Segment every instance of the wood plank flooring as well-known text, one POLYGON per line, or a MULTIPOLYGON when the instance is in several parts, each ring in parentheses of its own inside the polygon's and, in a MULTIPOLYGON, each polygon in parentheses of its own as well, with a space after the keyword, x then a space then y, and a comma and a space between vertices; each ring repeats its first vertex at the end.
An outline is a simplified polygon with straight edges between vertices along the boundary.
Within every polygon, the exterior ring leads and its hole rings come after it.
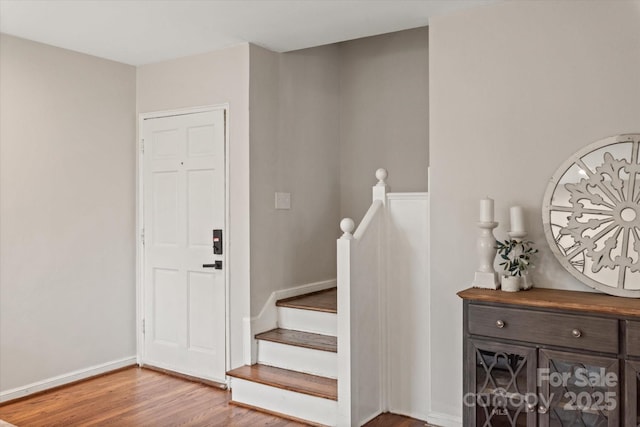
MULTIPOLYGON (((146 369, 130 368, 13 402, 0 405, 0 418, 19 427, 70 427, 83 426, 146 427, 192 426, 203 427, 301 427, 307 425, 230 404, 230 392, 146 369)), ((390 414, 383 414, 369 423, 366 427, 426 427, 425 422, 390 414)))
POLYGON ((373 420, 366 424, 365 427, 387 427, 391 426, 396 427, 428 427, 429 425, 422 421, 407 417, 399 415, 389 413, 385 413, 380 415, 373 420))
POLYGON ((276 305, 279 307, 285 307, 319 311, 333 313, 337 313, 337 287, 312 293, 301 296, 293 297, 277 301, 276 305))
POLYGON ((320 350, 330 352, 337 352, 337 337, 300 331, 277 328, 257 335, 254 337, 257 339, 301 347, 320 350))
POLYGON ((305 425, 229 404, 230 392, 145 369, 133 368, 86 381, 0 407, 0 418, 19 427, 115 426, 119 427, 150 426, 158 427, 173 426, 249 426, 296 427, 305 425))

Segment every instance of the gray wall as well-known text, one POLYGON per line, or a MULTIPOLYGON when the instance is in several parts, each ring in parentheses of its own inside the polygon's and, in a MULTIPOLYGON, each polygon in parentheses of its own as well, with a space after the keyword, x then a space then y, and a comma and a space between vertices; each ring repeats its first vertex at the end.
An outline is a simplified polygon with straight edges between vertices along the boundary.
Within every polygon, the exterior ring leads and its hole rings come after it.
POLYGON ((135 137, 135 68, 125 65, 5 35, 0 35, 0 390, 4 391, 78 370, 135 356, 135 137))
POLYGON ((428 27, 414 29, 340 43, 340 184, 341 188, 340 209, 341 217, 352 217, 358 224, 371 203, 371 187, 376 181, 374 175, 376 168, 385 167, 389 172, 388 184, 391 190, 396 192, 427 191, 427 167, 429 163, 428 106, 429 102, 428 83, 428 27))
POLYGON ((150 112, 228 103, 229 107, 228 125, 229 139, 229 150, 228 154, 230 199, 229 204, 230 222, 227 226, 229 247, 230 293, 230 339, 231 367, 240 366, 243 361, 242 332, 242 318, 249 316, 249 268, 250 262, 249 239, 249 44, 243 44, 213 52, 137 67, 137 92, 138 112, 150 112))
POLYGON ((279 54, 251 45, 250 74, 251 204, 251 315, 257 315, 272 292, 283 288, 335 278, 336 240, 338 236, 339 208, 339 86, 338 49, 335 45, 279 54), (275 210, 274 203, 274 192, 291 192, 291 210, 275 210))
POLYGON ((136 112, 149 112, 229 102, 231 217, 229 228, 231 239, 231 366, 242 364, 241 319, 249 314, 249 284, 251 276, 251 314, 257 314, 272 291, 335 277, 335 245, 340 217, 349 215, 359 220, 369 205, 374 170, 382 165, 390 170, 390 183, 395 191, 426 190, 427 138, 427 32, 424 28, 283 54, 245 45, 136 68, 3 35, 1 54, 1 214, 0 337, 0 390, 4 390, 135 354, 135 204, 136 112), (274 194, 277 190, 292 193, 292 210, 275 211, 274 194), (89 344, 79 352, 77 342, 89 344), (59 354, 42 360, 42 355, 59 354))
POLYGON ((273 290, 334 278, 336 265, 335 240, 340 235, 339 220, 348 215, 359 222, 371 203, 371 188, 375 183, 374 171, 381 166, 389 170, 389 183, 394 191, 426 191, 428 156, 428 31, 426 27, 315 48, 280 54, 255 46, 250 48, 251 216, 251 314, 257 315, 273 290), (292 193, 292 210, 286 211, 273 209, 275 191, 292 193))
POLYGON ((431 249, 431 320, 432 412, 460 416, 462 407, 462 302, 454 295, 457 291, 470 286, 476 265, 475 241, 479 199, 487 195, 496 199, 497 237, 506 237, 509 219, 508 207, 517 204, 525 208, 529 236, 541 251, 534 274, 534 282, 541 287, 588 290, 561 267, 552 255, 543 236, 541 214, 542 197, 549 180, 559 165, 574 152, 590 143, 610 135, 640 131, 640 3, 600 1, 582 2, 547 1, 543 2, 505 2, 468 10, 433 21, 430 27, 430 63, 431 249))

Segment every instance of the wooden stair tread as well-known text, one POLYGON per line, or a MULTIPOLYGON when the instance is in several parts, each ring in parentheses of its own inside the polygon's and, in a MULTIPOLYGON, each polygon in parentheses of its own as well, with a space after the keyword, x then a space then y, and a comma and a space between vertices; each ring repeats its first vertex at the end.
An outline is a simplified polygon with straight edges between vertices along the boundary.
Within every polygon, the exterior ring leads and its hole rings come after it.
POLYGON ((291 391, 332 400, 337 400, 337 380, 329 378, 258 364, 248 366, 243 366, 227 372, 228 376, 258 383, 291 391))
POLYGON ((277 328, 263 333, 257 334, 255 337, 256 339, 312 349, 330 352, 337 352, 337 337, 332 336, 293 330, 277 328))
POLYGON ((280 300, 276 301, 276 306, 325 312, 332 313, 337 313, 337 288, 333 288, 280 300))

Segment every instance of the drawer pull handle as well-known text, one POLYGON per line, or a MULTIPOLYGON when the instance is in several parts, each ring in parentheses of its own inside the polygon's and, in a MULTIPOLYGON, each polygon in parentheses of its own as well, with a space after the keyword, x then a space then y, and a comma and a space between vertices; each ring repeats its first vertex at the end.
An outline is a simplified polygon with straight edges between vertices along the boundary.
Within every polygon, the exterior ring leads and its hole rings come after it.
POLYGON ((582 336, 582 332, 578 329, 573 329, 571 333, 572 333, 572 336, 576 338, 580 338, 582 336))
POLYGON ((496 323, 496 327, 502 329, 500 328, 504 328, 505 324, 506 323, 502 320, 497 320, 496 323))
POLYGON ((546 414, 548 410, 548 408, 542 405, 540 405, 538 409, 538 412, 542 414, 546 414))
POLYGON ((528 403, 526 407, 528 412, 530 413, 535 412, 536 408, 536 405, 533 403, 528 403))

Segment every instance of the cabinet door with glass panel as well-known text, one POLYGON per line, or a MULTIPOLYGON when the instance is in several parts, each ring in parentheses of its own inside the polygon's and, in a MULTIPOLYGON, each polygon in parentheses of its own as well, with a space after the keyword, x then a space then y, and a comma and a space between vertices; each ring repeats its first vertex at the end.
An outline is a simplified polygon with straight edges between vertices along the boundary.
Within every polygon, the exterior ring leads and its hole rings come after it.
POLYGON ((625 361, 625 427, 640 427, 640 362, 636 361, 625 361))
POLYGON ((537 417, 536 376, 537 361, 535 348, 525 347, 481 340, 469 339, 467 343, 467 357, 465 393, 464 397, 465 427, 514 427, 535 426, 537 417))
POLYGON ((619 361, 615 358, 540 349, 539 358, 540 368, 537 375, 540 388, 539 417, 541 427, 615 427, 620 426, 620 376, 619 361))

